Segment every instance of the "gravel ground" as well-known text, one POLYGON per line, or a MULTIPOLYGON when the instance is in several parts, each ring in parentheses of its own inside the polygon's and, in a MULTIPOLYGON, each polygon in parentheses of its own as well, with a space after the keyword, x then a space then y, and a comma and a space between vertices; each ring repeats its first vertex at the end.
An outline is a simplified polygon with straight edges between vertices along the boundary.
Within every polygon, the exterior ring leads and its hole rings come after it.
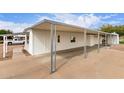
POLYGON ((92 50, 88 53, 88 57, 86 58, 84 58, 83 51, 81 49, 79 50, 61 53, 58 53, 57 56, 57 70, 56 72, 51 74, 50 71, 50 56, 41 56, 43 55, 35 56, 29 56, 15 59, 5 60, 0 62, 0 78, 19 79, 47 79, 45 78, 52 79, 94 79, 109 79, 107 78, 113 79, 120 78, 124 78, 124 45, 115 45, 117 46, 113 46, 110 48, 101 48, 99 53, 97 53, 97 50, 92 50))

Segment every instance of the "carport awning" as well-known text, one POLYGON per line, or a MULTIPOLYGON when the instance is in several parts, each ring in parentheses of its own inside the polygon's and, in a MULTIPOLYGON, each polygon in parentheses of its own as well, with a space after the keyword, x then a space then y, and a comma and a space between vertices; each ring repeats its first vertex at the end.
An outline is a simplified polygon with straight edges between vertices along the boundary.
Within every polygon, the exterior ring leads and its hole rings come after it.
MULTIPOLYGON (((59 31, 65 31, 78 32, 83 32, 83 29, 81 29, 69 26, 65 25, 58 24, 54 24, 56 25, 56 30, 59 31)), ((51 23, 49 22, 43 22, 45 23, 32 27, 35 29, 48 30, 50 31, 51 27, 51 23)))
POLYGON ((25 32, 29 29, 35 29, 39 30, 50 31, 51 29, 51 24, 55 24, 56 26, 56 30, 59 31, 73 32, 82 32, 87 31, 87 34, 98 34, 98 32, 100 32, 100 34, 111 34, 109 33, 103 32, 101 31, 96 31, 89 29, 78 26, 68 24, 54 21, 49 20, 45 19, 44 20, 34 25, 33 26, 26 29, 23 31, 25 32))

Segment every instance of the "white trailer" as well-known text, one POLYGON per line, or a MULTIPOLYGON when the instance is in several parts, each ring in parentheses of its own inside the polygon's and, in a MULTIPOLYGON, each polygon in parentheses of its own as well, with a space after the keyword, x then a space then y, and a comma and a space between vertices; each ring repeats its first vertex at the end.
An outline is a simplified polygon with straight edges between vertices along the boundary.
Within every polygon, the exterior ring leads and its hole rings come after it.
POLYGON ((25 29, 24 32, 25 32, 29 35, 25 38, 29 37, 25 43, 25 45, 24 49, 28 51, 31 55, 35 55, 49 53, 51 54, 51 72, 57 71, 56 70, 56 51, 58 51, 75 48, 82 47, 84 48, 80 51, 84 51, 84 56, 86 59, 87 55, 87 46, 92 46, 96 44, 98 45, 98 52, 100 48, 100 43, 101 45, 102 41, 104 35, 105 45, 106 47, 109 43, 111 45, 113 44, 112 40, 118 38, 113 38, 113 36, 117 37, 117 35, 100 31, 96 31, 89 29, 73 25, 63 23, 50 20, 48 20, 44 19, 44 20, 30 27, 25 29), (108 37, 109 35, 109 39, 108 37), (27 42, 28 41, 30 42, 27 42), (109 41, 111 42, 108 42, 109 41))

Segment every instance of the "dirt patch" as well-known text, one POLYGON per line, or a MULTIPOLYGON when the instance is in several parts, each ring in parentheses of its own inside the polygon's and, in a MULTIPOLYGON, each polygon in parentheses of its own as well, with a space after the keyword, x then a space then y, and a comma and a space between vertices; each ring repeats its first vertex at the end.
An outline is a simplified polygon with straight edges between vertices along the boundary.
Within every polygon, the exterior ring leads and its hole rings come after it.
POLYGON ((54 73, 50 73, 50 55, 44 56, 29 56, 12 60, 6 60, 1 62, 0 65, 0 78, 7 78, 18 79, 22 78, 27 79, 42 79, 46 78, 51 79, 91 79, 111 79, 124 78, 124 51, 120 51, 119 46, 122 50, 124 49, 124 45, 120 45, 116 46, 112 46, 111 48, 101 48, 99 54, 96 49, 93 50, 88 52, 88 57, 86 58, 84 58, 83 49, 79 49, 79 50, 61 53, 58 53, 57 56, 57 61, 56 65, 57 71, 54 73))
POLYGON ((110 48, 113 49, 123 51, 124 51, 124 44, 119 44, 121 45, 114 45, 110 48))
POLYGON ((7 50, 6 57, 7 58, 3 58, 3 46, 4 45, 0 44, 0 61, 5 60, 7 60, 12 59, 13 55, 13 49, 15 48, 19 48, 24 46, 22 45, 9 45, 7 50))

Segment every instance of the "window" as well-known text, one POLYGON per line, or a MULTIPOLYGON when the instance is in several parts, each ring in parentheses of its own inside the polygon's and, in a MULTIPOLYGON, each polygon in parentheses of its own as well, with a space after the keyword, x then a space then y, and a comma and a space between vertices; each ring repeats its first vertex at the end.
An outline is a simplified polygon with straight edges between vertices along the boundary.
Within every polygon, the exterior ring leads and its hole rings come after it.
POLYGON ((71 43, 76 42, 76 39, 73 35, 71 38, 71 43))
POLYGON ((18 38, 18 41, 22 41, 22 39, 20 38, 18 38))
POLYGON ((26 35, 27 40, 27 44, 29 44, 29 35, 26 35))
POLYGON ((14 40, 17 41, 17 39, 14 40))
POLYGON ((59 34, 57 40, 59 44, 60 42, 60 36, 59 34))

